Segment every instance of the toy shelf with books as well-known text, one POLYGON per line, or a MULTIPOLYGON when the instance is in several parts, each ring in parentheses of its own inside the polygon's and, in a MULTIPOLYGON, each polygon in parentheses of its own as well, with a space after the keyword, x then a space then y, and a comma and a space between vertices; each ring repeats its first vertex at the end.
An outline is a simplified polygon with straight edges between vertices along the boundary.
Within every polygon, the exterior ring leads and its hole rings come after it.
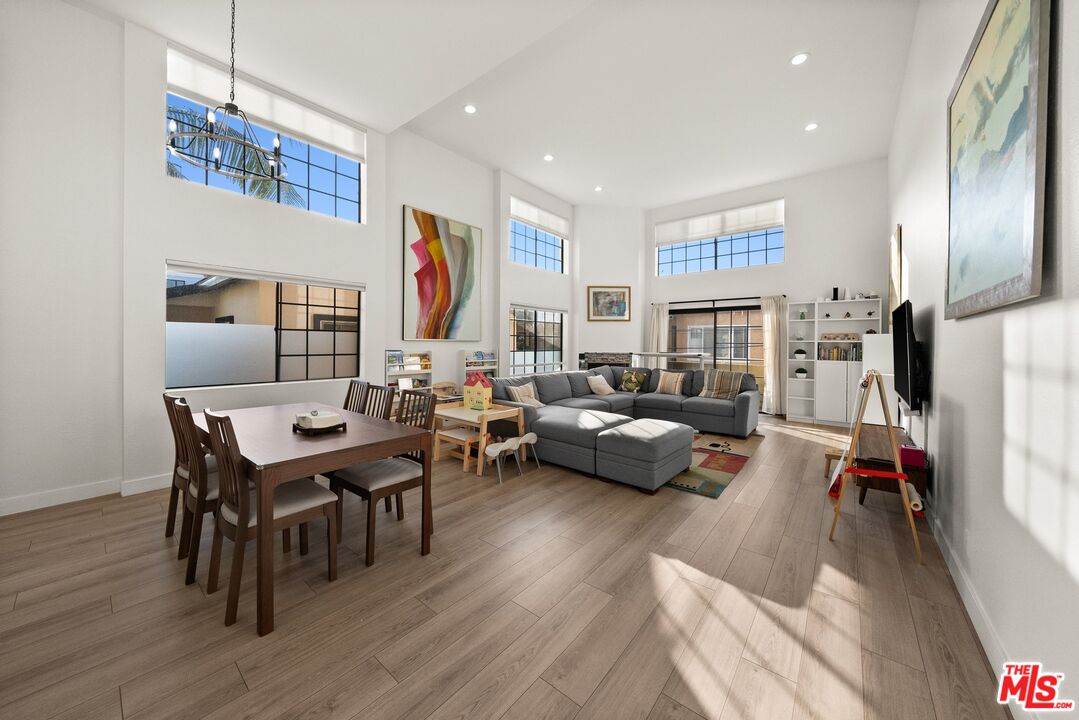
POLYGON ((489 377, 496 377, 498 370, 498 357, 497 352, 493 351, 473 350, 461 350, 461 354, 462 374, 461 372, 462 384, 467 378, 469 372, 478 371, 482 372, 489 377))
POLYGON ((407 389, 424 389, 432 387, 432 351, 415 351, 387 350, 385 354, 385 376, 387 385, 397 387, 402 390, 407 389))

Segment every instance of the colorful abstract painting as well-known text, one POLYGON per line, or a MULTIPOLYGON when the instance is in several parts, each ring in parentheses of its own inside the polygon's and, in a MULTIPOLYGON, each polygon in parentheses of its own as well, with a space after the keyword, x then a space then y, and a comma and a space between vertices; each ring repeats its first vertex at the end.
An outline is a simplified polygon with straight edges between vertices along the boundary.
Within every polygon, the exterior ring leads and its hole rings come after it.
POLYGON ((438 340, 479 341, 481 337, 480 282, 481 238, 482 232, 480 228, 410 207, 404 206, 403 340, 438 340))
POLYGON ((949 102, 949 241, 945 316, 951 318, 961 317, 1039 295, 1041 279, 1042 219, 1045 171, 1045 149, 1049 28, 1049 0, 991 0, 949 102))

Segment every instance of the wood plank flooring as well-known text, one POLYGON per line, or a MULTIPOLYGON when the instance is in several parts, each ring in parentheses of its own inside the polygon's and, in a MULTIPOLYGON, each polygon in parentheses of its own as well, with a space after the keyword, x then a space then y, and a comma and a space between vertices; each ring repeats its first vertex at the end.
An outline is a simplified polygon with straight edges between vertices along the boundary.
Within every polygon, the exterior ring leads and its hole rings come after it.
POLYGON ((864 507, 849 492, 834 543, 826 540, 833 508, 825 490, 823 449, 840 438, 828 429, 764 419, 760 447, 725 492, 715 500, 665 489, 652 496, 552 466, 507 472, 505 484, 461 472, 459 461, 435 464, 432 554, 419 556, 419 491, 406 493, 406 520, 379 511, 376 565, 364 566, 364 506, 347 493, 338 581, 326 581, 324 533, 314 531, 307 556, 276 551, 276 632, 261 638, 255 632, 253 544, 249 547, 237 625, 223 626, 225 592, 205 595, 210 528, 205 527, 198 584, 186 587, 174 540, 163 538, 167 493, 112 496, 0 518, 0 718, 11 719, 287 718, 293 720, 432 718, 714 720, 737 718, 934 719, 1007 717, 993 701, 994 680, 927 525, 919 520, 925 565, 916 564, 897 496, 871 492, 864 507))

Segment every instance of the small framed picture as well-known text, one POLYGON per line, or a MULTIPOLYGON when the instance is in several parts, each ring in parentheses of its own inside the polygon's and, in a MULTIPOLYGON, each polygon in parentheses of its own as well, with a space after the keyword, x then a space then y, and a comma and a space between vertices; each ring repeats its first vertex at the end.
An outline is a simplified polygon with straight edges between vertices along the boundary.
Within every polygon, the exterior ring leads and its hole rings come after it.
POLYGON ((587 286, 588 299, 588 321, 631 321, 631 288, 627 286, 587 286))

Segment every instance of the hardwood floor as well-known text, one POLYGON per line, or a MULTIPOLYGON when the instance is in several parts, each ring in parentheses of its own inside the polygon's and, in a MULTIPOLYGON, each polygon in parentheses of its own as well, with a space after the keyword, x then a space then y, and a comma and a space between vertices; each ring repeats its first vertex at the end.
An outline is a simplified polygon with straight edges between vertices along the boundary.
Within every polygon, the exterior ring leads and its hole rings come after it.
POLYGON ((200 563, 198 585, 184 586, 184 563, 176 560, 175 540, 163 538, 167 490, 125 498, 113 496, 0 518, 0 718, 229 718, 292 719, 491 718, 726 720, 732 718, 1004 718, 1005 712, 993 702, 994 680, 927 525, 919 520, 925 565, 917 565, 897 496, 871 492, 864 507, 849 492, 834 543, 826 540, 833 507, 825 492, 823 448, 839 441, 831 430, 765 420, 759 449, 727 490, 715 501, 665 488, 652 497, 553 466, 507 474, 505 484, 461 472, 459 461, 435 464, 432 554, 419 556, 419 491, 406 492, 406 520, 399 522, 380 510, 377 563, 364 567, 364 506, 347 493, 338 581, 325 580, 324 532, 311 532, 309 555, 277 552, 276 631, 260 639, 255 631, 253 542, 235 626, 223 626, 225 593, 204 594, 207 562, 200 563))

